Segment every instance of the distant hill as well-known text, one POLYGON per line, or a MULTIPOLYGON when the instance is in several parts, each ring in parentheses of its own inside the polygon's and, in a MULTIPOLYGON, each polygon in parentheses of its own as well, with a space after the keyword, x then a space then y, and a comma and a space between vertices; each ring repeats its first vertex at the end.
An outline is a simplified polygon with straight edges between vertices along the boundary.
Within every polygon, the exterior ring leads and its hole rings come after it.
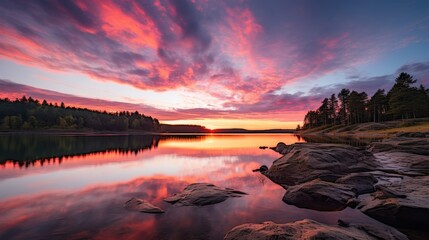
POLYGON ((161 132, 166 133, 210 133, 211 131, 205 127, 204 126, 196 125, 184 125, 186 124, 179 125, 161 124, 160 126, 161 132))

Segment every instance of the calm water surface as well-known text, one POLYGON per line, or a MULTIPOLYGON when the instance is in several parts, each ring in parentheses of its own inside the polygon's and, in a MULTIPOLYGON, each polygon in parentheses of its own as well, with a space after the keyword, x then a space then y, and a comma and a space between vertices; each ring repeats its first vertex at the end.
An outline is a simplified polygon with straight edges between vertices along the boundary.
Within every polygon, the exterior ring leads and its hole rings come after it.
POLYGON ((232 227, 244 223, 270 221, 284 223, 307 218, 334 225, 339 218, 355 222, 377 222, 356 210, 348 209, 338 212, 321 212, 297 208, 286 204, 281 200, 285 191, 279 186, 252 170, 263 164, 270 166, 280 155, 269 149, 261 150, 259 146, 274 146, 280 141, 290 144, 304 140, 289 134, 278 134, 266 135, 257 134, 251 135, 163 136, 0 136, 0 239, 217 239, 221 239, 232 227), (162 199, 180 191, 189 184, 197 182, 206 182, 243 191, 250 194, 241 198, 233 198, 219 204, 201 207, 175 207, 165 203, 162 199), (132 197, 142 198, 164 209, 166 213, 158 215, 128 211, 123 208, 123 204, 132 197))

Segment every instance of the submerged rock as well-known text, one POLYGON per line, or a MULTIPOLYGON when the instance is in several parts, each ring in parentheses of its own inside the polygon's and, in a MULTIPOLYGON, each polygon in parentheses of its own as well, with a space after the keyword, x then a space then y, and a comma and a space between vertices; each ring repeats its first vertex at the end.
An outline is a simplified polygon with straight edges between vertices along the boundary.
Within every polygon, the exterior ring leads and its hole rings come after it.
POLYGON ((260 168, 252 170, 254 172, 264 172, 268 170, 268 167, 266 165, 262 165, 260 168))
POLYGON ((125 209, 136 211, 148 213, 164 213, 164 211, 148 202, 138 198, 133 197, 125 203, 124 208, 127 208, 125 209))
POLYGON ((206 183, 194 183, 189 185, 180 193, 174 195, 163 200, 174 205, 181 206, 202 206, 220 203, 231 197, 240 197, 247 194, 246 193, 228 188, 223 189, 216 186, 212 184, 206 183))
POLYGON ((294 205, 298 207, 322 211, 337 211, 342 210, 347 207, 349 203, 354 203, 356 195, 353 188, 349 186, 342 184, 326 182, 318 179, 312 181, 298 185, 293 186, 289 187, 283 197, 283 201, 289 204, 294 205))
POLYGON ((329 144, 308 143, 304 144, 295 144, 287 146, 287 153, 282 157, 274 161, 271 167, 264 174, 274 182, 283 185, 294 185, 310 181, 319 178, 336 176, 333 180, 339 177, 355 172, 371 171, 377 167, 374 156, 366 151, 359 151, 355 148, 347 145, 337 144, 329 144))
POLYGON ((342 226, 331 226, 307 219, 303 220, 284 224, 278 224, 271 222, 265 222, 261 224, 245 224, 234 227, 231 231, 228 232, 224 239, 227 240, 263 240, 282 239, 286 240, 305 239, 361 239, 376 240, 380 239, 393 240, 401 240, 408 239, 404 234, 392 228, 385 226, 363 225, 351 224, 347 223, 342 226))
POLYGON ((427 224, 429 217, 429 176, 408 178, 398 184, 394 184, 386 186, 377 186, 378 191, 372 194, 369 198, 364 200, 358 208, 364 213, 380 221, 397 227, 416 228, 427 228, 427 224))

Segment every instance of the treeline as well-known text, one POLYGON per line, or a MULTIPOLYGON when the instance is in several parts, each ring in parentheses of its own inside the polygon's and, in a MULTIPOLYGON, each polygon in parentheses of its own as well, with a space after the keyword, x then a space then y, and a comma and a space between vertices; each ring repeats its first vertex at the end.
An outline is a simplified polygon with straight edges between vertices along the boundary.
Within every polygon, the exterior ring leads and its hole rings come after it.
POLYGON ((149 131, 159 131, 159 121, 155 118, 141 114, 138 112, 131 112, 125 111, 113 113, 109 113, 105 111, 90 110, 85 108, 79 108, 67 106, 61 101, 61 105, 49 103, 44 99, 42 103, 30 97, 23 96, 22 98, 12 101, 7 98, 0 99, 0 130, 39 129, 47 129, 51 128, 62 129, 85 129, 103 131, 125 131, 131 129, 149 131))
POLYGON ((323 99, 321 106, 316 110, 309 111, 305 116, 303 129, 305 129, 327 125, 346 125, 369 122, 378 122, 391 120, 415 118, 425 117, 429 117, 429 90, 422 85, 418 87, 413 86, 416 82, 410 74, 402 72, 396 79, 394 85, 387 93, 382 89, 378 89, 372 97, 368 99, 368 94, 364 92, 351 91, 348 89, 342 89, 337 95, 333 94, 328 98, 323 99))

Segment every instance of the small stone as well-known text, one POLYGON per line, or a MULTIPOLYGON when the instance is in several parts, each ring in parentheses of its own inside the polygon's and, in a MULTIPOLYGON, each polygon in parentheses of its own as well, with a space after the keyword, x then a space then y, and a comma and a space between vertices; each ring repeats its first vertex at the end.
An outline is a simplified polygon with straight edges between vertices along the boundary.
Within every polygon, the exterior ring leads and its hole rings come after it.
POLYGON ((224 201, 231 197, 240 197, 247 194, 246 193, 236 190, 228 188, 223 189, 216 186, 212 184, 206 183, 194 183, 189 185, 180 193, 174 195, 170 197, 164 199, 164 201, 177 206, 203 206, 207 205, 216 204, 224 201))
POLYGON ((124 207, 129 210, 137 211, 141 212, 159 214, 159 213, 163 213, 165 212, 161 209, 144 200, 137 198, 133 197, 125 203, 124 207))

